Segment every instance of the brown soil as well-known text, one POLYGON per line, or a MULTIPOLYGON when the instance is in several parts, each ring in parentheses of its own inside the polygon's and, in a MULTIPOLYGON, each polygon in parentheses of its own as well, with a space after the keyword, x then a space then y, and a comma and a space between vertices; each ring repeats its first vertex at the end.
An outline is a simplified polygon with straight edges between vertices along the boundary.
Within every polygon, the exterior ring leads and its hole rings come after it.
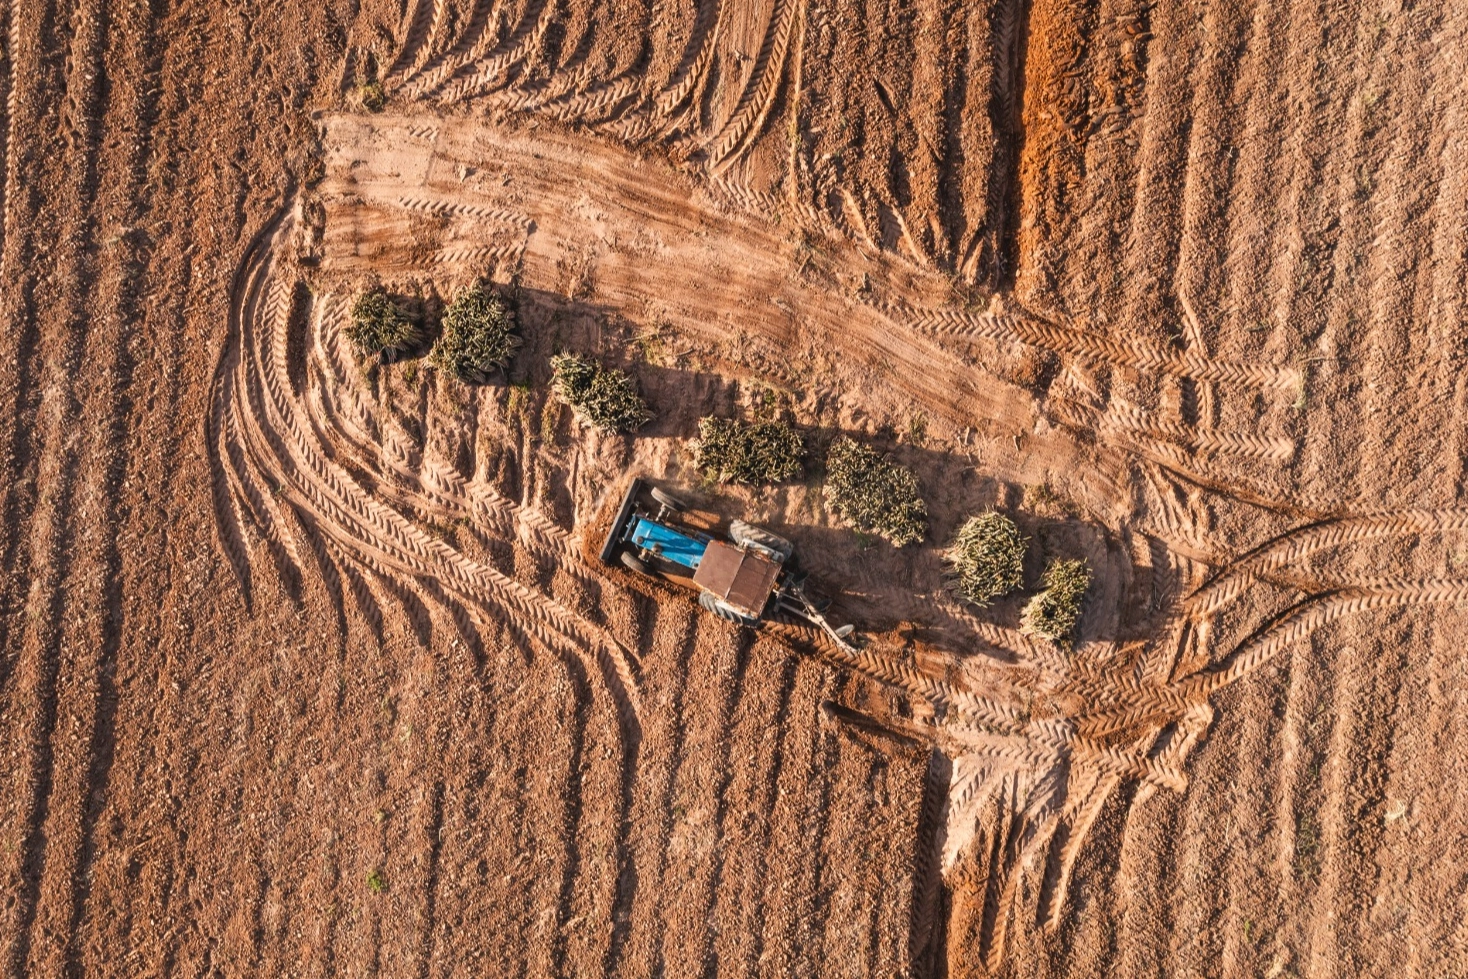
POLYGON ((14 0, 3 11, 4 162, 0 305, 14 341, 0 368, 0 963, 8 974, 1208 976, 1468 975, 1461 840, 1468 802, 1452 775, 1468 734, 1457 642, 1468 600, 1468 397, 1464 14, 1449 4, 1270 4, 932 0, 892 7, 796 0, 687 4, 461 0, 311 4, 14 0), (785 534, 866 641, 855 654, 791 623, 743 631, 701 612, 687 593, 588 560, 634 472, 689 498, 709 526, 739 515, 785 534), (466 388, 422 364, 362 365, 342 335, 352 294, 373 280, 430 311, 481 273, 516 285, 525 344, 500 382, 466 388), (1073 650, 1020 634, 1021 595, 977 611, 944 588, 941 547, 965 516, 993 506, 1012 514, 1032 541, 1027 581, 1049 556, 1086 556, 1096 574, 1073 650), (917 473, 933 518, 928 543, 899 550, 845 528, 823 502, 819 459, 843 432, 877 444, 917 473), (803 426, 812 453, 806 481, 765 490, 702 486, 688 446, 700 416, 775 404, 803 426), (657 417, 632 437, 590 432, 547 395, 550 353, 591 351, 632 371, 657 417))

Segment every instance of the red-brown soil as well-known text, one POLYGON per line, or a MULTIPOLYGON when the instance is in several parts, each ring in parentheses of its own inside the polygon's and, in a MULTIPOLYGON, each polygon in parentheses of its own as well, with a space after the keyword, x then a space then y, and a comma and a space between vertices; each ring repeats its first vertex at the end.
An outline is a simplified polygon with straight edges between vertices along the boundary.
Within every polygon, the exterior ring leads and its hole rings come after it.
POLYGON ((313 4, 12 0, 3 12, 4 173, 0 305, 13 340, 0 371, 0 962, 8 975, 1468 976, 1464 891, 1460 632, 1468 589, 1465 172, 1465 15, 1448 4, 1274 4, 923 0, 910 5, 442 0, 313 4), (709 524, 740 515, 785 533, 866 640, 856 654, 788 623, 748 632, 702 613, 686 593, 587 560, 632 473, 689 496, 709 524), (415 361, 368 368, 342 337, 352 293, 375 280, 431 309, 484 273, 517 284, 525 345, 500 382, 469 388, 415 361), (1073 651, 1019 633, 1019 597, 980 611, 959 605, 943 585, 941 545, 967 515, 995 506, 1032 537, 1031 583, 1048 555, 1087 556, 1096 574, 1073 651), (916 472, 933 517, 927 543, 899 550, 849 531, 824 504, 818 459, 841 432, 874 442, 916 472), (700 416, 775 404, 803 426, 813 452, 807 480, 767 490, 702 487, 688 445, 700 416), (657 416, 633 437, 590 432, 547 395, 550 353, 590 351, 631 371, 657 416))

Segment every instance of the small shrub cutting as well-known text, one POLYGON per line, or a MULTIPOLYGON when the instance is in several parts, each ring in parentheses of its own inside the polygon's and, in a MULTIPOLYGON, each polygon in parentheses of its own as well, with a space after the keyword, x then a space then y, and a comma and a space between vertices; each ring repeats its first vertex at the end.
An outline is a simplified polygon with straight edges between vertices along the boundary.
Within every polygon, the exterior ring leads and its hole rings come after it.
POLYGON ((387 107, 387 95, 383 85, 380 81, 374 79, 360 85, 358 92, 363 108, 372 113, 380 113, 387 107))
POLYGON ((424 330, 380 287, 376 287, 358 296, 351 309, 351 321, 345 331, 348 339, 364 357, 375 357, 385 362, 393 362, 421 345, 424 338, 424 330))
POLYGON ((516 333, 516 316, 513 304, 482 280, 458 293, 444 312, 441 333, 429 358, 434 365, 466 383, 484 384, 494 371, 506 367, 523 341, 516 333))
POLYGON ((1086 559, 1060 559, 1050 562, 1043 576, 1044 589, 1027 603, 1021 614, 1021 631, 1027 634, 1039 635, 1054 642, 1064 648, 1070 648, 1074 629, 1079 618, 1083 598, 1093 576, 1086 559))
POLYGON ((623 371, 605 366, 589 358, 573 353, 553 355, 551 362, 553 372, 552 389, 556 397, 571 408, 580 419, 605 431, 631 432, 644 424, 653 416, 637 391, 633 379, 623 371))
POLYGON ((910 470, 893 462, 873 449, 842 436, 832 443, 827 455, 826 498, 832 509, 859 530, 873 532, 899 547, 920 541, 926 536, 928 515, 926 505, 919 495, 917 479, 910 470))
POLYGON ((979 607, 987 607, 996 598, 1008 594, 1023 584, 1023 562, 1028 543, 1011 519, 994 511, 970 517, 957 531, 945 556, 950 568, 949 574, 955 591, 963 598, 979 607))
POLYGON ((765 421, 746 424, 734 419, 722 419, 710 416, 700 420, 698 437, 693 444, 697 468, 707 477, 722 483, 729 481, 753 485, 768 485, 787 481, 800 476, 805 449, 803 438, 789 424, 779 421, 765 421))

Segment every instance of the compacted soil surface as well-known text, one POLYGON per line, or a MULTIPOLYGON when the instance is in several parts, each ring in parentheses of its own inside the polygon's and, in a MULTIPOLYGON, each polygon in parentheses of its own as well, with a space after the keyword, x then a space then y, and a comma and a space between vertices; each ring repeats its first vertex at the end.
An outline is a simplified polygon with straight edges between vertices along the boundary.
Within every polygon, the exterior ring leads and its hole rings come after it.
POLYGON ((6 975, 769 976, 1468 976, 1468 791, 1457 776, 1468 686, 1459 640, 1468 626, 1468 13, 1450 3, 1163 0, 834 0, 259 0, 9 0, 0 15, 4 155, 0 311, 10 342, 0 356, 0 967, 6 975), (634 475, 686 499, 689 522, 716 531, 738 516, 787 536, 856 646, 794 621, 743 629, 700 610, 691 593, 596 560, 613 513, 634 475), (392 363, 364 359, 348 339, 354 297, 379 284, 430 325, 460 289, 484 277, 514 301, 522 346, 485 384, 464 384, 415 350, 392 363), (930 513, 927 540, 898 549, 843 522, 823 491, 826 447, 847 435, 912 470, 930 513), (709 416, 789 419, 806 440, 805 473, 778 487, 719 486, 697 471, 691 441, 709 416), (945 576, 944 547, 966 517, 997 508, 1028 538, 1024 589, 983 609, 958 601, 945 576), (654 417, 631 435, 593 430, 551 394, 551 355, 586 353, 630 373, 654 417), (1027 634, 1020 612, 1054 558, 1086 558, 1094 575, 1070 644, 1027 634))

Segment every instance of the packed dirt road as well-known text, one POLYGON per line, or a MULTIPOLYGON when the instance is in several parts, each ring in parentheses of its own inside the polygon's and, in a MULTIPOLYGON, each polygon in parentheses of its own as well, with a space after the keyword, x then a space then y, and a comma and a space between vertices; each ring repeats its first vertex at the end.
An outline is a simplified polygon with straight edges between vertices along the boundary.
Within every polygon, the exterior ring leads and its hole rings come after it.
POLYGON ((1468 396, 1464 320, 1468 272, 1465 14, 1446 4, 927 2, 891 8, 796 0, 671 4, 458 0, 302 5, 13 0, 3 13, 4 174, 0 298, 13 347, 0 361, 0 962, 8 974, 1211 976, 1468 975, 1461 834, 1468 798, 1454 777, 1465 676, 1455 644, 1468 598, 1468 396), (748 632, 705 614, 686 596, 588 560, 627 477, 647 472, 709 512, 781 527, 869 640, 857 656, 791 626, 748 632), (699 419, 773 401, 795 414, 816 450, 844 432, 872 441, 916 472, 933 516, 927 544, 897 550, 846 530, 810 480, 762 491, 701 487, 687 447, 699 419), (434 307, 479 274, 519 283, 524 346, 501 382, 467 387, 409 361, 364 372, 342 334, 352 293, 379 280, 434 307), (1041 554, 1085 555, 1097 574, 1072 652, 1020 633, 1018 600, 961 607, 943 584, 940 548, 965 515, 996 506, 1014 514, 1041 554), (586 431, 547 392, 549 354, 591 351, 631 370, 657 417, 633 437, 586 431))

